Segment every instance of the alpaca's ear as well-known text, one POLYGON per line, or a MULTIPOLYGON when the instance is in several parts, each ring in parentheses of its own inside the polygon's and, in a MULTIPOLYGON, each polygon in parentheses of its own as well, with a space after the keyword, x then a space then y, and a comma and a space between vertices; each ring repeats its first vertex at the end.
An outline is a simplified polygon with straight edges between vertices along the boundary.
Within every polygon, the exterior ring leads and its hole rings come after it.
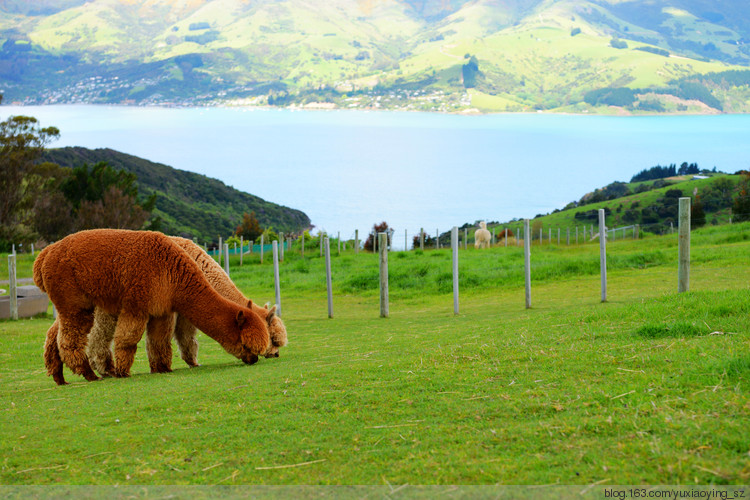
POLYGON ((237 312, 236 321, 236 323, 238 327, 242 327, 245 322, 245 317, 244 312, 241 310, 237 312))
POLYGON ((264 306, 265 309, 269 309, 269 304, 267 301, 264 306))
POLYGON ((250 299, 248 299, 248 302, 246 306, 248 309, 252 309, 253 305, 253 301, 250 299))
MULTIPOLYGON (((270 326, 274 317, 276 316, 276 311, 277 307, 275 304, 268 312, 266 318, 268 325, 270 326)), ((267 308, 267 303, 266 305, 266 310, 267 308)))

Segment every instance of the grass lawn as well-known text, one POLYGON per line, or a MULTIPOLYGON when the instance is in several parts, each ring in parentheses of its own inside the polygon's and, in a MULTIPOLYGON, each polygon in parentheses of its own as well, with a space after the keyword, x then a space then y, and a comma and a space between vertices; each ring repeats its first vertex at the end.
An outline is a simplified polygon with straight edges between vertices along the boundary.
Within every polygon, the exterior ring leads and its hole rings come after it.
MULTIPOLYGON (((293 250, 281 265, 282 311, 290 342, 278 359, 264 359, 248 367, 222 350, 217 343, 200 333, 199 368, 188 369, 175 352, 172 374, 150 375, 144 345, 140 344, 132 377, 88 383, 66 370, 69 386, 57 387, 43 369, 42 344, 52 316, 0 323, 0 485, 56 484, 141 485, 194 484, 343 485, 644 484, 748 484, 750 480, 750 266, 750 223, 701 229, 693 233, 691 292, 677 295, 677 235, 609 243, 608 303, 600 303, 597 244, 532 248, 532 309, 524 309, 522 254, 517 247, 461 251, 461 314, 453 316, 449 250, 390 253, 390 318, 379 319, 376 255, 333 252, 334 319, 327 319, 324 262, 309 248, 304 261, 293 250)), ((270 255, 262 266, 255 255, 246 257, 243 268, 232 260, 232 278, 248 296, 263 303, 274 298, 270 255)), ((30 276, 30 257, 22 256, 18 276, 30 276)))

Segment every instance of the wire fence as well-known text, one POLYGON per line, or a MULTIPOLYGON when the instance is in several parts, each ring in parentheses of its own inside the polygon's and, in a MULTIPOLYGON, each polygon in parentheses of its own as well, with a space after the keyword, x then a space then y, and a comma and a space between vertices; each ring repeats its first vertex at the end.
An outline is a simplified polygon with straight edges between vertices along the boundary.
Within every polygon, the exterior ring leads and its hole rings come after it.
MULTIPOLYGON (((572 246, 598 245, 600 249, 598 262, 592 262, 593 253, 585 257, 586 263, 565 263, 575 273, 582 269, 592 275, 594 264, 601 275, 602 301, 607 301, 607 244, 625 240, 644 240, 661 233, 648 232, 639 224, 609 228, 604 227, 603 209, 601 224, 590 224, 565 227, 533 226, 531 221, 525 220, 522 225, 513 224, 500 227, 502 237, 493 239, 493 247, 524 247, 526 261, 521 269, 516 261, 511 265, 500 265, 482 268, 482 272, 510 277, 509 281, 517 280, 523 270, 526 287, 526 305, 530 307, 531 261, 528 256, 532 247, 547 246, 572 246), (604 231, 607 237, 600 239, 600 226, 604 231)), ((690 239, 689 205, 686 205, 685 222, 665 226, 664 234, 675 234, 680 242, 677 259, 667 256, 663 252, 650 249, 632 257, 632 262, 620 255, 615 259, 614 268, 666 264, 672 258, 678 265, 678 291, 688 291, 690 239), (688 244, 684 248, 681 240, 686 240, 688 244)), ((444 256, 446 250, 452 254, 454 260, 452 281, 454 290, 454 312, 458 314, 458 283, 465 280, 459 280, 458 265, 459 255, 474 242, 467 228, 453 228, 451 241, 440 245, 434 240, 432 248, 425 246, 425 250, 441 248, 444 256)), ((379 234, 372 252, 380 255, 380 269, 387 268, 387 253, 405 251, 393 240, 398 231, 391 230, 379 234)), ((383 296, 387 297, 388 293, 383 294, 383 286, 388 287, 389 278, 380 271, 378 276, 370 273, 352 278, 364 283, 359 283, 360 289, 381 289, 381 316, 387 316, 388 305, 383 306, 383 296)), ((328 251, 326 255, 326 285, 329 303, 329 317, 334 317, 331 295, 331 248, 342 245, 340 233, 333 239, 322 233, 318 236, 328 251)), ((292 242, 288 251, 300 254, 302 247, 301 240, 292 242)), ((304 248, 318 248, 318 239, 305 241, 304 248)), ((358 231, 354 231, 345 242, 351 244, 358 239, 358 231)), ((417 254, 424 253, 418 245, 410 249, 417 254)), ((444 270, 436 278, 441 281, 448 272, 444 270)), ((415 241, 422 242, 421 234, 417 233, 415 241)), ((356 255, 351 246, 347 249, 350 255, 356 255)), ((308 252, 309 256, 315 258, 317 254, 308 252)), ((408 243, 408 233, 404 233, 404 238, 408 243)), ((551 272, 547 269, 538 274, 543 274, 551 272)), ((471 288, 471 269, 468 284, 471 288)), ((446 284, 440 288, 444 290, 450 286, 446 284)), ((276 282, 277 291, 281 285, 276 282)))
MULTIPOLYGON (((413 235, 411 248, 407 229, 403 234, 403 247, 396 241, 401 234, 392 228, 383 233, 362 233, 364 240, 360 239, 360 230, 354 230, 342 238, 339 231, 334 238, 323 232, 314 237, 295 237, 280 235, 281 241, 266 242, 262 239, 258 242, 253 241, 228 244, 212 248, 202 245, 207 252, 222 265, 229 276, 231 272, 229 257, 240 257, 240 266, 244 265, 243 256, 258 254, 262 264, 264 254, 273 254, 276 296, 279 308, 281 299, 279 276, 279 267, 284 261, 284 254, 290 252, 309 258, 326 257, 326 281, 329 297, 329 317, 333 317, 331 274, 332 270, 331 257, 335 255, 340 256, 345 253, 355 255, 364 250, 367 242, 373 253, 381 254, 381 262, 387 262, 387 253, 397 251, 419 251, 437 249, 450 249, 454 257, 453 275, 455 312, 458 313, 458 252, 474 245, 474 228, 465 227, 455 227, 449 232, 441 233, 437 229, 432 238, 423 229, 413 235)), ((606 243, 627 240, 639 240, 652 235, 678 234, 680 226, 679 221, 668 220, 649 224, 634 224, 615 227, 602 226, 607 238, 600 239, 600 225, 591 223, 570 225, 545 225, 538 221, 528 219, 488 228, 492 234, 491 246, 496 247, 523 247, 526 253, 533 246, 576 246, 598 244, 602 245, 600 260, 606 262, 606 243)), ((732 224, 735 219, 745 220, 750 218, 750 214, 710 214, 703 223, 708 225, 732 224)), ((27 248, 13 246, 9 259, 9 277, 12 272, 15 283, 15 257, 18 251, 35 254, 34 244, 27 248)), ((11 301, 10 316, 17 317, 14 284, 10 288, 11 301)), ((369 279, 373 282, 364 288, 387 285, 388 276, 369 279)), ((602 300, 606 300, 606 263, 601 266, 602 277, 602 300)), ((514 275, 505 267, 495 267, 484 270, 503 275, 514 275)), ((529 290, 529 262, 525 266, 527 289, 527 307, 530 307, 529 290)), ((681 265, 690 261, 680 258, 681 265)), ((387 317, 387 302, 386 298, 385 313, 387 317)))

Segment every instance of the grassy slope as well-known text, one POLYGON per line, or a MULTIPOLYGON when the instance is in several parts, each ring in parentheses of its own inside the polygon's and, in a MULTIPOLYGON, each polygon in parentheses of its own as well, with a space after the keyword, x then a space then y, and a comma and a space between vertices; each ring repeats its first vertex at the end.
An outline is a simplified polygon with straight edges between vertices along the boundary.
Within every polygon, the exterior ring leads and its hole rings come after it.
MULTIPOLYGON (((565 232, 568 227, 574 232, 576 226, 580 227, 585 223, 574 218, 576 213, 607 208, 613 212, 607 216, 606 223, 608 227, 616 227, 627 226, 631 224, 621 220, 622 214, 634 203, 639 203, 639 210, 649 206, 663 197, 665 192, 672 189, 681 189, 684 196, 692 197, 694 190, 698 189, 699 195, 718 178, 724 176, 716 176, 708 179, 694 180, 683 179, 679 182, 665 187, 616 199, 584 205, 535 218, 532 222, 541 223, 544 228, 554 227, 555 232, 558 227, 562 229, 562 238, 565 238, 565 232), (620 204, 622 208, 618 211, 620 204)), ((724 223, 728 222, 730 215, 728 209, 717 212, 706 213, 707 219, 710 223, 716 217, 719 222, 724 223)), ((500 224, 498 228, 510 224, 511 227, 521 226, 523 222, 500 224)), ((643 183, 638 182, 627 184, 631 191, 638 185, 643 183)), ((734 182, 739 182, 739 176, 733 175, 728 177, 734 182)), ((596 231, 599 222, 593 222, 596 231)), ((590 226, 592 222, 586 222, 586 226, 590 226)), ((649 229, 645 226, 644 231, 649 229)), ((648 184, 654 181, 647 181, 648 184)))
MULTIPOLYGON (((748 391, 750 387, 747 253, 750 248, 750 223, 701 229, 693 233, 691 293, 676 295, 676 235, 609 244, 609 303, 599 303, 598 245, 535 247, 532 253, 532 310, 523 309, 522 257, 518 248, 461 251, 461 315, 452 316, 449 251, 391 253, 391 318, 378 319, 377 260, 373 255, 333 255, 335 320, 326 319, 324 264, 310 246, 303 261, 292 251, 281 267, 283 313, 291 338, 281 357, 245 367, 201 334, 200 368, 189 370, 176 356, 172 375, 149 375, 144 346, 140 347, 132 379, 86 383, 67 372, 72 385, 58 388, 44 373, 40 348, 51 317, 0 323, 0 375, 6 388, 0 397, 1 484, 426 484, 641 484, 746 483, 750 480, 748 391)), ((259 264, 254 254, 241 269, 233 262, 232 277, 249 296, 260 301, 273 299, 272 265, 259 264)), ((21 275, 30 271, 30 257, 22 256, 21 275)))

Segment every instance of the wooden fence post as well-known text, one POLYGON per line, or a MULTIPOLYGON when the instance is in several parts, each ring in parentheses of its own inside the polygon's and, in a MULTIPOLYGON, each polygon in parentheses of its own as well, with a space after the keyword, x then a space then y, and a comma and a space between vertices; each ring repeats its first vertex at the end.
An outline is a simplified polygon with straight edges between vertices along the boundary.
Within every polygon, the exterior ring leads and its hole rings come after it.
POLYGON ((325 249, 326 271, 327 300, 328 308, 328 317, 333 319, 332 285, 331 268, 330 245, 329 238, 325 238, 325 249))
POLYGON ((243 264, 244 248, 244 236, 241 236, 240 241, 240 266, 244 265, 243 264))
POLYGON ((569 226, 566 230, 567 234, 566 242, 568 247, 570 244, 570 229, 569 226))
POLYGON ((633 235, 634 239, 639 239, 640 233, 640 229, 639 224, 635 224, 634 227, 634 233, 633 235))
POLYGON ((274 276, 275 288, 275 296, 277 309, 276 314, 281 318, 281 298, 280 289, 279 266, 279 260, 278 241, 274 241, 272 245, 273 255, 274 276))
POLYGON ((579 229, 577 225, 576 228, 575 237, 576 245, 580 244, 579 243, 579 229))
POLYGON ((340 232, 341 231, 337 232, 337 240, 338 254, 340 257, 341 253, 341 243, 340 232))
POLYGON ((380 252, 379 264, 380 276, 380 318, 389 318, 389 306, 388 302, 389 298, 388 293, 388 266, 387 233, 378 233, 380 252))
POLYGON ((10 318, 13 320, 18 320, 17 286, 16 273, 16 255, 11 253, 8 257, 10 298, 10 318))
POLYGON ((227 243, 224 243, 223 251, 224 255, 224 269, 228 277, 230 275, 229 262, 229 247, 227 243))
MULTIPOLYGON (((525 305, 526 309, 531 308, 531 289, 530 266, 530 253, 531 243, 530 238, 526 237, 524 239, 524 255, 525 277, 525 305)), ((529 226, 529 219, 524 219, 524 235, 526 236, 530 235, 529 226)))
POLYGON ((467 250, 468 248, 468 228, 465 228, 464 231, 464 250, 467 250))
POLYGON ((438 249, 440 248, 439 243, 439 229, 436 229, 436 239, 435 248, 438 249))
POLYGON ((408 238, 407 229, 405 229, 404 232, 405 240, 405 244, 404 251, 407 251, 408 249, 408 238))
POLYGON ((319 257, 323 257, 323 239, 325 235, 325 233, 320 232, 319 235, 319 257))
POLYGON ((280 255, 280 261, 283 262, 284 260, 284 255, 285 251, 284 244, 284 240, 283 233, 279 232, 278 236, 278 240, 280 247, 280 251, 279 249, 280 255))
POLYGON ((451 231, 452 262, 453 286, 454 315, 459 315, 459 282, 458 259, 459 238, 458 233, 458 227, 454 226, 451 231))
POLYGON ((264 236, 265 235, 261 234, 260 245, 260 261, 261 265, 263 263, 264 255, 264 236))
POLYGON ((558 246, 560 245, 561 231, 560 227, 559 229, 558 227, 557 234, 557 242, 558 246))
POLYGON ((420 250, 424 251, 424 232, 423 228, 420 228, 420 250))
POLYGON ((218 254, 218 262, 221 267, 222 264, 223 244, 223 242, 222 237, 219 237, 218 254))
POLYGON ((687 292, 689 288, 690 254, 691 210, 691 198, 687 197, 679 197, 678 257, 678 293, 687 292))
POLYGON ((607 280, 606 257, 606 237, 605 214, 605 209, 599 209, 599 228, 600 250, 600 262, 601 284, 601 302, 607 302, 607 280))
POLYGON ((359 243, 358 230, 359 229, 355 230, 355 254, 358 254, 359 250, 359 243))

